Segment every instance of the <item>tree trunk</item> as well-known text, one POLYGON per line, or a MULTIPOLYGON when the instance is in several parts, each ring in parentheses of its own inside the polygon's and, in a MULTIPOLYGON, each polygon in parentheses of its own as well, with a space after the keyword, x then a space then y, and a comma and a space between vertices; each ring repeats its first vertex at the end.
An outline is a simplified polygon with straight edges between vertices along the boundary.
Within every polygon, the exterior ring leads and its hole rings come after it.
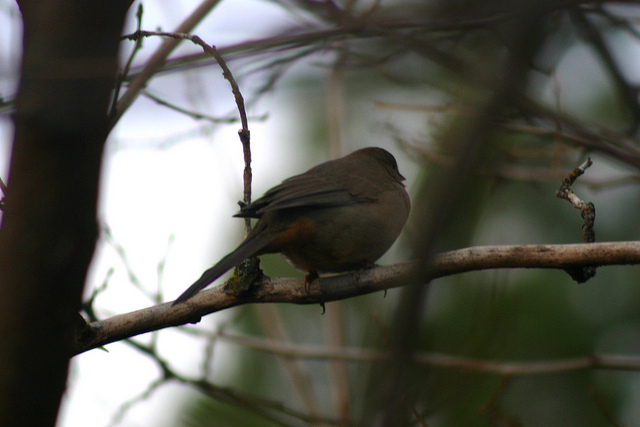
POLYGON ((107 110, 116 72, 119 38, 130 0, 103 2, 80 0, 56 0, 46 1, 24 0, 19 2, 24 24, 22 70, 15 115, 15 131, 5 208, 0 238, 0 426, 54 425, 67 376, 68 362, 86 273, 92 256, 97 235, 96 209, 101 158, 108 127, 107 110))

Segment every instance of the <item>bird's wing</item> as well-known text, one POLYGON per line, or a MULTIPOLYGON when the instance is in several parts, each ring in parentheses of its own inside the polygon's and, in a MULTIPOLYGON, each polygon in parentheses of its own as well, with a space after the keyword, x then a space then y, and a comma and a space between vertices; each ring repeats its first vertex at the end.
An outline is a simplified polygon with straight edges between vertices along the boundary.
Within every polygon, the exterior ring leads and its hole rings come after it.
POLYGON ((304 174, 287 179, 279 185, 271 189, 260 198, 243 208, 234 216, 243 217, 259 217, 266 212, 281 209, 316 206, 340 206, 358 203, 358 199, 347 190, 341 187, 331 180, 319 176, 304 174))
POLYGON ((301 207, 320 207, 343 206, 368 201, 375 200, 383 189, 372 180, 371 173, 366 167, 364 173, 358 173, 352 158, 348 164, 345 157, 337 160, 319 165, 302 174, 291 177, 265 193, 264 196, 243 207, 236 217, 249 217, 258 218, 266 212, 281 209, 301 207), (338 166, 339 162, 346 162, 343 167, 338 166))

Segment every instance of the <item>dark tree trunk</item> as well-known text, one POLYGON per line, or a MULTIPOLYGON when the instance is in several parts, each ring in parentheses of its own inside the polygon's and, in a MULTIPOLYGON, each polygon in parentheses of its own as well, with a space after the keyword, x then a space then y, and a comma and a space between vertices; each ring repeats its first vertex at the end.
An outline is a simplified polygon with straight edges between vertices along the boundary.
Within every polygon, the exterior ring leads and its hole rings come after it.
POLYGON ((5 209, 0 238, 0 426, 54 425, 66 381, 73 334, 87 269, 91 260, 97 235, 96 208, 102 151, 108 131, 107 109, 116 71, 119 38, 130 0, 102 2, 82 0, 57 0, 45 1, 25 0, 19 2, 24 24, 23 53, 21 78, 15 116, 15 132, 5 209))

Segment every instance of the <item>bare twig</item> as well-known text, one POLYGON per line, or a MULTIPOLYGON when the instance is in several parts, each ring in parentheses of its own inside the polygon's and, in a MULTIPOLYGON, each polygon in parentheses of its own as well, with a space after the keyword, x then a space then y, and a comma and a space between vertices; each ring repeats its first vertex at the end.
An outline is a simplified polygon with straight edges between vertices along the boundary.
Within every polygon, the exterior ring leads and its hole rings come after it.
POLYGON ((574 207, 579 210, 585 222, 583 228, 583 239, 585 243, 590 243, 595 242, 595 232, 593 229, 593 223, 595 219, 595 208, 592 202, 587 203, 583 201, 572 191, 571 187, 577 178, 583 174, 587 168, 591 166, 592 162, 589 157, 585 162, 570 172, 569 176, 564 179, 560 187, 555 193, 556 197, 567 200, 574 207))
POLYGON ((238 108, 243 130, 248 129, 248 123, 246 113, 244 106, 244 100, 239 89, 239 87, 225 61, 214 45, 209 45, 202 40, 199 36, 180 32, 147 31, 139 30, 132 34, 123 37, 131 40, 138 40, 145 37, 156 36, 166 37, 170 39, 181 40, 189 40, 203 49, 207 55, 212 56, 216 61, 223 71, 223 77, 230 83, 238 108))
MULTIPOLYGON (((167 39, 163 43, 131 81, 126 92, 117 102, 115 110, 111 116, 111 128, 115 125, 120 118, 138 96, 140 91, 145 87, 153 75, 164 66, 169 55, 178 45, 181 39, 167 39)), ((218 4, 220 0, 204 0, 176 29, 176 33, 184 33, 192 31, 205 16, 218 4)))
MULTIPOLYGON (((125 65, 122 72, 120 72, 117 78, 114 90, 111 106, 109 110, 109 117, 112 117, 116 113, 119 95, 123 83, 127 77, 131 68, 134 59, 137 54, 142 48, 142 39, 137 40, 125 65)), ((142 29, 143 4, 139 3, 137 13, 136 11, 137 27, 137 31, 142 29)))
POLYGON ((8 189, 6 185, 2 179, 0 177, 0 190, 2 191, 3 195, 6 195, 8 189))
POLYGON ((124 248, 113 236, 109 227, 105 226, 103 229, 104 234, 108 242, 113 248, 123 263, 129 279, 130 283, 144 294, 148 298, 156 303, 160 303, 159 295, 151 292, 144 286, 133 269, 128 257, 124 248))
MULTIPOLYGON (((569 201, 575 208, 580 210, 583 221, 582 231, 583 235, 583 239, 585 243, 595 243, 595 232, 594 228, 595 218, 595 205, 591 202, 586 203, 579 198, 571 189, 571 187, 577 178, 584 174, 585 170, 592 165, 592 160, 588 157, 585 162, 570 172, 569 176, 564 179, 560 187, 555 193, 556 197, 569 201)), ((565 270, 571 277, 579 283, 583 283, 596 275, 596 266, 589 265, 577 267, 571 267, 565 270)))
MULTIPOLYGON (((293 388, 298 395, 306 411, 311 417, 315 418, 319 417, 322 411, 313 388, 310 376, 305 371, 299 360, 283 355, 279 360, 288 376, 293 388)), ((256 311, 261 327, 267 336, 278 341, 287 341, 289 340, 283 326, 279 315, 274 306, 270 305, 266 305, 261 307, 256 307, 256 311)))
MULTIPOLYGON (((335 158, 344 155, 344 147, 345 143, 344 134, 345 125, 344 88, 344 71, 346 55, 344 44, 337 47, 339 53, 333 65, 328 82, 329 89, 327 103, 328 107, 327 116, 329 131, 329 141, 331 156, 335 158)), ((348 366, 344 361, 334 360, 329 364, 330 376, 330 387, 333 406, 333 413, 339 417, 342 426, 348 425, 350 402, 348 366)), ((346 338, 345 334, 344 313, 345 307, 342 301, 336 301, 327 313, 326 332, 327 342, 330 347, 344 347, 346 338)))
POLYGON ((612 82, 617 86, 619 93, 632 117, 632 123, 630 129, 630 133, 637 131, 640 120, 640 111, 638 103, 638 87, 630 83, 625 77, 620 64, 616 60, 611 50, 607 45, 605 39, 599 26, 595 25, 586 15, 585 11, 578 8, 573 8, 569 10, 569 15, 573 20, 579 30, 578 34, 582 35, 600 58, 603 64, 608 70, 612 78, 612 82))
MULTIPOLYGON (((542 182, 561 181, 567 175, 555 167, 542 167, 505 163, 480 165, 469 173, 487 176, 501 177, 512 180, 519 180, 533 182, 542 182)), ((441 152, 441 150, 428 148, 428 143, 421 139, 411 140, 399 135, 400 131, 390 124, 384 127, 390 131, 390 136, 406 151, 412 155, 430 164, 434 164, 443 167, 451 167, 454 163, 452 156, 441 152)), ((590 188, 595 191, 613 187, 636 184, 640 182, 640 174, 628 174, 606 179, 593 179, 583 175, 578 183, 582 186, 590 188)), ((508 129, 551 137, 555 139, 563 139, 574 140, 573 136, 557 131, 527 126, 507 124, 498 124, 508 129)), ((506 148, 507 158, 512 159, 539 157, 551 154, 543 148, 520 149, 512 149, 506 148)))
MULTIPOLYGON (((438 353, 424 352, 416 352, 411 355, 412 360, 420 364, 477 372, 491 373, 509 376, 522 376, 574 371, 590 369, 624 370, 635 371, 640 370, 640 356, 590 355, 571 358, 540 361, 516 361, 485 360, 469 357, 438 353)), ((247 336, 229 335, 221 334, 220 338, 224 341, 265 352, 293 358, 316 360, 340 360, 350 362, 378 362, 391 357, 390 352, 386 350, 355 348, 346 347, 340 348, 330 348, 325 346, 297 345, 287 342, 247 336)))
POLYGON ((102 284, 93 290, 90 297, 82 302, 82 312, 84 312, 90 321, 99 321, 98 317, 95 312, 94 307, 94 303, 97 296, 106 291, 108 285, 111 277, 115 271, 114 268, 110 268, 107 272, 102 284))
POLYGON ((612 409, 610 405, 607 403, 602 395, 600 395, 592 383, 589 387, 589 394, 592 399, 598 408, 609 424, 614 427, 625 427, 625 425, 619 418, 612 409))
POLYGON ((521 427, 521 424, 515 418, 505 415, 497 404, 500 397, 509 383, 511 376, 503 376, 497 388, 488 402, 484 404, 480 411, 483 414, 497 426, 502 427, 521 427))
MULTIPOLYGON (((417 20, 412 17, 405 20, 399 20, 395 17, 391 19, 366 22, 362 20, 344 26, 309 30, 305 28, 287 31, 288 33, 247 41, 221 48, 219 53, 233 59, 278 51, 282 51, 301 48, 306 49, 313 45, 323 46, 327 41, 349 39, 356 37, 364 39, 388 35, 389 31, 399 31, 404 32, 414 29, 422 32, 435 31, 454 31, 486 27, 504 20, 503 16, 490 16, 492 17, 466 20, 456 20, 456 22, 433 22, 433 20, 417 20)), ((161 72, 180 72, 186 67, 206 64, 208 57, 202 54, 193 54, 169 60, 162 68, 161 72)), ((134 70, 131 77, 135 77, 143 71, 134 70)))
POLYGON ((149 98, 159 104, 167 107, 173 110, 186 115, 196 120, 205 120, 209 121, 213 123, 234 123, 240 120, 237 118, 223 118, 215 117, 201 113, 196 112, 185 109, 167 101, 153 94, 146 89, 141 92, 141 94, 149 98))
POLYGON ((4 201, 7 191, 7 187, 1 178, 0 179, 0 191, 2 191, 2 196, 0 199, 0 210, 4 210, 4 201))
POLYGON ((159 378, 154 381, 142 392, 130 400, 124 403, 112 421, 112 425, 117 425, 129 409, 139 402, 146 399, 159 387, 170 382, 178 382, 190 386, 218 402, 238 406, 257 414, 275 425, 290 426, 285 420, 285 416, 307 422, 319 421, 334 424, 333 420, 325 418, 319 416, 315 418, 309 415, 296 410, 279 401, 268 399, 247 393, 231 388, 219 387, 204 378, 192 378, 178 374, 171 366, 159 353, 155 346, 142 344, 133 340, 126 340, 125 342, 143 354, 150 357, 156 364, 161 374, 159 378))
MULTIPOLYGON (((243 174, 244 192, 243 203, 247 204, 251 202, 251 183, 252 179, 250 141, 250 132, 248 128, 248 121, 243 97, 237 83, 224 59, 217 49, 215 45, 209 45, 202 40, 199 36, 180 32, 144 31, 139 30, 134 33, 123 37, 133 40, 138 40, 143 37, 158 36, 179 40, 186 39, 201 47, 207 55, 212 56, 223 71, 223 77, 230 83, 234 97, 237 106, 242 127, 239 131, 239 137, 243 147, 243 154, 245 166, 243 174)), ((251 228, 250 218, 245 218, 245 229, 247 234, 251 228)))
POLYGON ((122 424, 122 422, 127 413, 137 404, 149 399, 155 391, 163 385, 167 383, 167 379, 162 377, 149 383, 145 389, 137 395, 121 404, 116 412, 112 417, 108 427, 115 427, 122 424))

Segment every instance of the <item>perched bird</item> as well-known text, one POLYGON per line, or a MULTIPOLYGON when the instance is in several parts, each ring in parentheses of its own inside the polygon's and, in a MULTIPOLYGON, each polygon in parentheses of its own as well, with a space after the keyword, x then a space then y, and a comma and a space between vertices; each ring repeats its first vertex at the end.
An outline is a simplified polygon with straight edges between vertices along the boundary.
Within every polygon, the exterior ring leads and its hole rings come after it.
POLYGON ((400 174, 395 158, 386 150, 375 147, 361 149, 341 158, 323 163, 301 174, 292 177, 266 192, 264 196, 245 206, 234 217, 258 218, 256 225, 240 245, 207 271, 176 300, 174 304, 187 300, 248 257, 270 253, 281 253, 296 267, 312 276, 326 272, 338 273, 369 267, 386 252, 399 235, 407 219, 410 209, 410 200, 402 182, 405 178, 400 174))

